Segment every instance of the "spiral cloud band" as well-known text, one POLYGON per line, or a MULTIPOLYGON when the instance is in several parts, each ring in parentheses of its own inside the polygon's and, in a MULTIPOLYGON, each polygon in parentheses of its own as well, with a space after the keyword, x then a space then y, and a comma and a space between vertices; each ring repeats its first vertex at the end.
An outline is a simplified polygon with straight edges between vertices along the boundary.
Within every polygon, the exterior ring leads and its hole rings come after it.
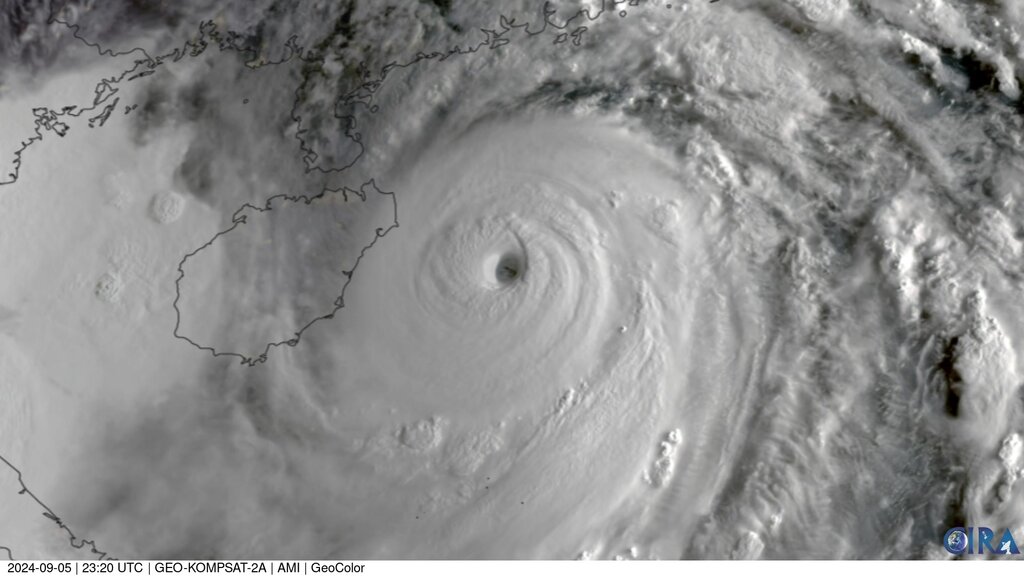
POLYGON ((0 552, 22 557, 306 558, 948 558, 961 556, 943 536, 958 526, 1018 531, 1024 523, 1021 381, 1024 130, 1020 89, 1024 17, 1018 2, 792 0, 512 2, 497 9, 479 2, 260 1, 138 6, 131 2, 71 3, 58 11, 0 5, 0 53, 13 63, 1 71, 0 115, 21 138, 0 140, 9 163, 0 198, 0 429, 0 512, 0 552))

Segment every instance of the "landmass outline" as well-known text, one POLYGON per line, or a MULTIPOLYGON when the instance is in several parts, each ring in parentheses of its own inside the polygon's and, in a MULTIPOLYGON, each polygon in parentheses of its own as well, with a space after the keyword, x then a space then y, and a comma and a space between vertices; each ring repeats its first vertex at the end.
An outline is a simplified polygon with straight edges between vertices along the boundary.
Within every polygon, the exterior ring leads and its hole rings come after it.
MULTIPOLYGON (((121 51, 111 50, 80 35, 81 27, 58 17, 70 2, 55 10, 53 2, 46 23, 63 25, 71 31, 74 38, 97 51, 99 56, 119 58, 138 53, 143 56, 117 75, 101 79, 96 85, 91 103, 84 105, 68 105, 57 109, 38 107, 31 109, 35 119, 33 132, 14 152, 9 171, 0 182, 0 187, 15 184, 20 178, 24 154, 35 144, 43 140, 46 131, 63 138, 72 127, 63 120, 98 111, 95 116, 87 118, 88 128, 103 127, 120 103, 118 85, 150 76, 167 61, 176 62, 187 56, 199 57, 214 41, 222 52, 230 50, 256 54, 244 64, 251 69, 282 64, 296 56, 305 61, 317 56, 299 46, 295 34, 285 42, 286 54, 277 60, 258 61, 256 51, 238 45, 240 34, 230 30, 223 32, 210 20, 199 22, 197 38, 185 40, 182 46, 155 57, 140 46, 121 51)), ((485 37, 476 44, 452 47, 445 51, 420 52, 406 62, 393 61, 381 66, 375 78, 368 70, 363 73, 363 82, 335 101, 333 117, 348 124, 344 134, 358 146, 359 151, 350 162, 342 166, 326 167, 317 165, 320 156, 304 136, 310 130, 302 127, 303 115, 297 112, 305 79, 299 83, 289 114, 297 128, 295 135, 306 172, 337 173, 354 166, 365 153, 355 114, 340 114, 340 106, 363 106, 372 115, 380 109, 373 101, 374 96, 393 70, 411 67, 428 60, 444 61, 454 56, 473 54, 484 48, 498 49, 513 41, 506 36, 512 31, 522 31, 527 39, 541 35, 550 28, 559 31, 552 43, 579 46, 588 27, 582 22, 593 22, 622 5, 639 6, 643 0, 604 0, 594 14, 589 8, 582 8, 559 23, 550 20, 558 11, 546 0, 542 4, 542 24, 538 30, 530 30, 530 23, 517 23, 515 18, 499 14, 497 28, 480 28, 485 37)), ((268 343, 262 355, 248 361, 244 355, 205 347, 178 333, 181 319, 178 304, 181 296, 180 285, 185 276, 182 267, 186 261, 244 222, 235 219, 247 208, 262 212, 270 209, 270 203, 275 200, 310 202, 327 194, 352 189, 325 187, 315 196, 274 195, 266 199, 263 209, 247 202, 232 214, 232 226, 218 233, 204 244, 182 257, 177 266, 174 306, 176 319, 173 336, 215 356, 236 356, 250 366, 262 363, 271 349, 282 344, 297 345, 304 331, 320 320, 332 318, 344 304, 344 292, 361 260, 380 238, 399 226, 396 192, 382 192, 371 177, 359 190, 370 184, 377 193, 390 195, 394 209, 394 221, 387 229, 377 228, 374 239, 362 249, 352 269, 344 272, 346 279, 332 311, 311 321, 296 332, 295 338, 276 343, 268 343)), ((0 461, 16 474, 20 487, 18 495, 29 495, 42 509, 44 515, 67 534, 71 548, 81 550, 86 546, 101 560, 112 558, 91 540, 79 539, 57 514, 27 487, 21 471, 0 454, 0 461)), ((0 545, 10 561, 14 559, 14 553, 9 547, 0 545)), ((124 115, 132 112, 137 106, 125 106, 124 115)))

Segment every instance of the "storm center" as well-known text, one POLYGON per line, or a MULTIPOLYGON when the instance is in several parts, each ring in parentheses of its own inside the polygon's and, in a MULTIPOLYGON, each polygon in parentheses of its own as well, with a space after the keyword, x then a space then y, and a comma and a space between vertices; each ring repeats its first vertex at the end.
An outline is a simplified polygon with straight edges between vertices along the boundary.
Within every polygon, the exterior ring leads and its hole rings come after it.
POLYGON ((525 257, 517 251, 510 251, 492 254, 483 260, 483 273, 485 283, 493 288, 499 288, 511 285, 522 279, 526 271, 526 264, 525 257))
POLYGON ((494 279, 501 285, 507 285, 515 282, 521 278, 525 272, 525 263, 519 254, 511 253, 507 253, 500 256, 494 271, 494 279))

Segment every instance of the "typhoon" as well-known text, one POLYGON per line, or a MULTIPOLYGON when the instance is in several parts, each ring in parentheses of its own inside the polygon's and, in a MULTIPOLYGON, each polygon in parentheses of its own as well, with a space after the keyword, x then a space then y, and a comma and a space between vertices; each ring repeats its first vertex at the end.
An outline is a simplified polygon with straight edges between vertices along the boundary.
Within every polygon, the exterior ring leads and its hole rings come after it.
POLYGON ((1024 526, 1024 365, 1024 114, 1024 6, 1014 0, 822 0, 350 1, 0 3, 0 262, 0 457, 0 508, 17 520, 0 525, 0 549, 13 557, 455 559, 948 559, 965 553, 998 557, 1024 526), (975 544, 972 527, 992 527, 975 544))

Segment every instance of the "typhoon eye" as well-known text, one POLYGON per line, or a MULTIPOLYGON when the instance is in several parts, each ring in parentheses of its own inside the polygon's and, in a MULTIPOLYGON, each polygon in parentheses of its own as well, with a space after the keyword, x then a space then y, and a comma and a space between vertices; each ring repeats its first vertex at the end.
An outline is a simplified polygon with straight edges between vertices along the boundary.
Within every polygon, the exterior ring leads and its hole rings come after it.
POLYGON ((493 278, 499 287, 504 287, 512 285, 520 281, 524 278, 526 271, 526 260, 524 256, 516 252, 507 252, 496 257, 496 262, 492 269, 493 278))
POLYGON ((517 254, 505 254, 499 261, 495 273, 495 277, 498 282, 504 284, 510 284, 520 279, 525 272, 525 268, 524 263, 517 254))

